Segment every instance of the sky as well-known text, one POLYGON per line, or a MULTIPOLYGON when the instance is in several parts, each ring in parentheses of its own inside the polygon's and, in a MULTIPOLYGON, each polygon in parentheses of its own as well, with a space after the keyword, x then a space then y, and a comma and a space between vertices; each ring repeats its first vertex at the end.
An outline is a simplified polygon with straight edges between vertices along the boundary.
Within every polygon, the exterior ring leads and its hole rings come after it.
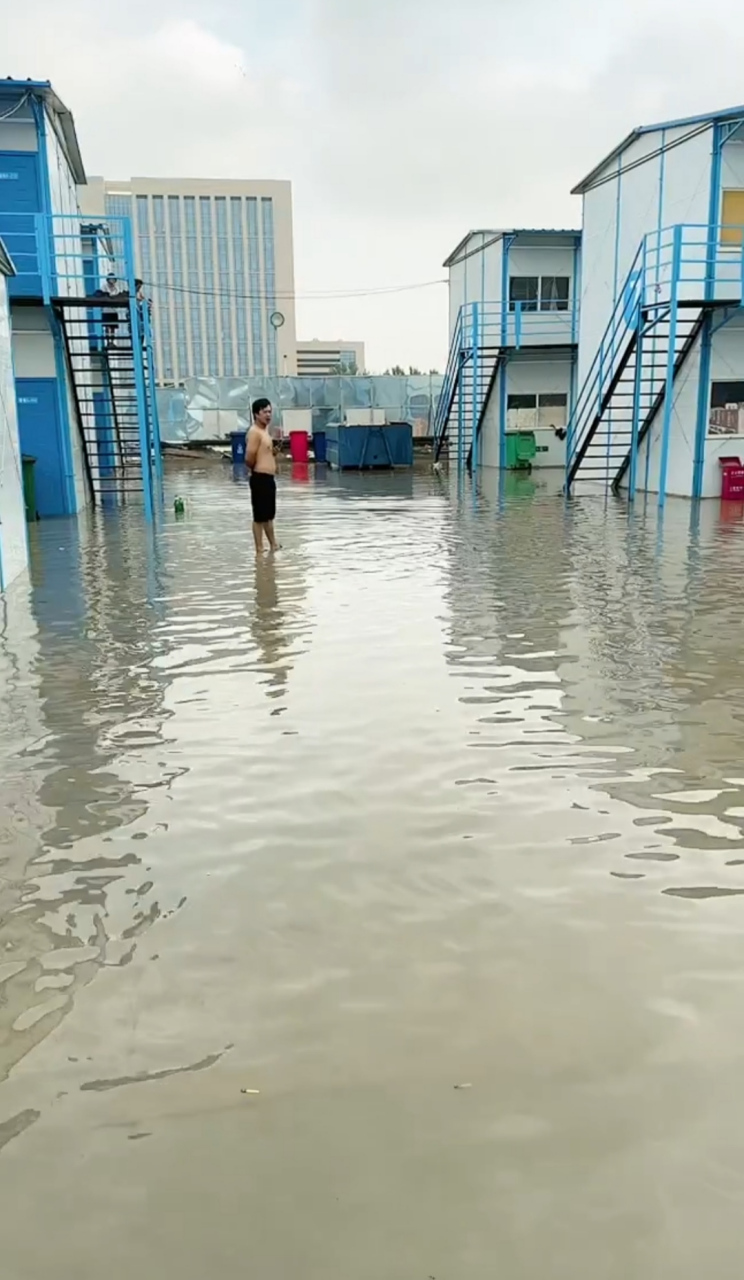
POLYGON ((634 126, 744 102, 744 34, 740 0, 720 0, 711 10, 696 0, 376 0, 137 0, 111 7, 92 0, 32 0, 5 7, 0 74, 49 80, 74 114, 86 170, 107 177, 152 176, 290 179, 293 187, 298 336, 363 340, 370 372, 394 365, 442 369, 448 348, 445 258, 467 231, 474 228, 580 226, 581 205, 569 190, 634 126))

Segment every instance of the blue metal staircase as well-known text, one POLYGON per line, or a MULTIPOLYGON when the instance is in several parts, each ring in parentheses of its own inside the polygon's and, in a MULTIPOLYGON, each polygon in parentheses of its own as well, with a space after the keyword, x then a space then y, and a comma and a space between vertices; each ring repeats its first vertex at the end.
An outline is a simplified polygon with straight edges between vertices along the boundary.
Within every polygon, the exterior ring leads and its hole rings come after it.
POLYGON ((680 226, 647 235, 639 246, 571 415, 567 441, 566 490, 572 492, 580 481, 616 493, 626 480, 630 497, 634 497, 638 476, 639 452, 653 426, 661 427, 659 500, 664 495, 675 382, 698 341, 708 313, 714 309, 742 305, 742 265, 739 255, 721 254, 719 228, 680 226))
POLYGON ((64 373, 75 417, 92 502, 106 504, 135 498, 144 502, 146 515, 151 519, 162 478, 162 468, 149 303, 135 300, 133 235, 129 218, 115 217, 96 223, 79 215, 3 214, 4 235, 12 240, 17 256, 16 296, 30 302, 37 300, 48 309, 52 334, 64 353, 64 373), (105 279, 115 273, 117 293, 105 293, 105 279))
POLYGON ((465 466, 472 467, 479 440, 484 412, 497 375, 501 359, 501 347, 495 343, 493 333, 486 337, 487 345, 481 345, 482 337, 479 321, 479 303, 466 305, 460 309, 451 345, 434 423, 435 457, 438 462, 445 449, 461 470, 465 466))
MULTIPOLYGON (((479 462, 480 442, 486 412, 500 372, 504 370, 511 354, 523 348, 544 353, 575 346, 576 313, 567 303, 560 309, 536 309, 537 304, 473 302, 461 305, 453 332, 443 384, 435 415, 434 430, 436 460, 446 454, 459 470, 476 468, 479 462)), ((506 424, 501 421, 500 438, 504 435, 506 424)), ((504 418, 505 396, 499 415, 504 418)))

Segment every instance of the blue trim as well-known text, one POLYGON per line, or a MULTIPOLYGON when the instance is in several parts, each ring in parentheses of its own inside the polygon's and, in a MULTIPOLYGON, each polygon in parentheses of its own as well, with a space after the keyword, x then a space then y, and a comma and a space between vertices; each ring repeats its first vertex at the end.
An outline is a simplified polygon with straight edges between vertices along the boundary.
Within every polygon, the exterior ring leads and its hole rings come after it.
POLYGON ((682 241, 682 225, 676 225, 673 234, 672 272, 670 303, 668 345, 660 465, 658 503, 659 508, 663 508, 666 501, 666 489, 673 404, 678 308, 677 304, 681 263, 682 241))
POLYGON ((55 315, 49 309, 48 313, 54 348, 56 392, 59 410, 60 436, 60 450, 63 467, 63 495, 66 514, 76 514, 79 509, 76 490, 72 443, 72 423, 69 409, 68 378, 63 339, 59 323, 55 315))
POLYGON ((615 220, 614 270, 613 285, 613 310, 617 304, 620 250, 621 216, 622 176, 622 170, 620 157, 618 157, 615 220))
POLYGON ((471 438, 471 471, 475 472, 478 465, 478 450, 477 427, 479 412, 480 373, 480 361, 479 306, 478 302, 473 302, 472 336, 472 415, 471 438))
MULTIPOLYGON (((698 500, 702 495, 710 393, 712 349, 712 321, 709 313, 705 318, 701 338, 701 347, 698 377, 698 389, 693 460, 692 491, 693 500, 698 500)), ((705 285, 705 300, 712 300, 715 292, 715 266, 717 255, 718 229, 721 207, 722 165, 722 152, 725 139, 723 125, 719 121, 714 126, 712 142, 708 216, 708 244, 705 285)))
POLYGON ((637 334, 635 357, 635 365, 631 436, 630 464, 629 471, 628 498, 630 503, 635 499, 637 483, 638 441, 640 427, 640 414, 642 387, 643 365, 643 322, 642 318, 643 300, 643 293, 638 299, 637 317, 635 323, 637 334))
POLYGON ((573 256, 572 309, 571 341, 573 345, 577 345, 578 341, 578 301, 580 294, 580 237, 577 236, 574 243, 573 256))
POLYGON ((499 468, 502 473, 506 468, 506 436, 507 414, 507 384, 508 360, 505 356, 501 358, 499 372, 499 468))
POLYGON ((718 123, 713 130, 708 218, 709 243, 705 287, 705 299, 710 300, 714 297, 715 281, 715 264, 717 253, 718 224, 720 220, 722 175, 722 149, 724 140, 722 126, 718 123))
POLYGON ((698 377, 698 390, 692 484, 692 500, 699 500, 702 494, 706 440, 707 436, 712 354, 712 315, 709 311, 704 318, 701 340, 700 357, 698 377))
MULTIPOLYGON (((502 244, 501 300, 501 347, 505 348, 508 344, 509 266, 509 254, 515 237, 512 235, 503 237, 502 244)), ((501 365, 501 379, 499 401, 500 405, 499 420, 499 467, 502 471, 506 466, 506 382, 507 362, 505 358, 501 365)))
MULTIPOLYGON (((660 237, 664 225, 663 218, 664 188, 665 184, 666 158, 666 152, 665 148, 666 140, 666 130, 662 130, 661 151, 659 173, 658 210, 657 227, 657 233, 660 237)), ((657 264, 657 276, 658 274, 658 262, 657 264)))
POLYGON ((649 133, 707 123, 720 123, 740 116, 744 118, 744 104, 733 107, 695 116, 691 116, 647 126, 640 126, 634 132, 636 136, 642 136, 649 133))

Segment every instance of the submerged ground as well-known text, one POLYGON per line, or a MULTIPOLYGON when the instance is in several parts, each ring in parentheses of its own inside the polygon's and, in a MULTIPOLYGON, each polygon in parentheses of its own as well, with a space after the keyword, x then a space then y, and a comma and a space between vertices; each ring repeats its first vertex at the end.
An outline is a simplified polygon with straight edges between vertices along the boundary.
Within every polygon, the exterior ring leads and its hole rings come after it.
POLYGON ((740 1276, 743 1113, 744 885, 744 527, 742 512, 670 503, 664 517, 591 498, 566 505, 551 486, 486 479, 479 494, 434 475, 283 477, 279 499, 283 553, 256 566, 251 550, 247 486, 222 463, 169 473, 165 524, 153 537, 135 512, 34 528, 32 586, 17 585, 0 607, 0 1227, 3 1280, 245 1280, 686 1280, 740 1276), (185 519, 171 515, 174 494, 186 497, 185 519))

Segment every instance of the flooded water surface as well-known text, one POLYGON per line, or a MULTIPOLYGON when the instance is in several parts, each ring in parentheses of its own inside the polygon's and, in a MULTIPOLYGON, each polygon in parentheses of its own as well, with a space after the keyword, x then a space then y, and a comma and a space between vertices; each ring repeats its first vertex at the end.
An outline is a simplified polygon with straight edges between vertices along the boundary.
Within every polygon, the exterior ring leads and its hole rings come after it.
POLYGON ((744 1058, 744 524, 740 513, 670 504, 663 519, 589 498, 566 505, 550 486, 485 482, 478 494, 434 475, 283 477, 279 495, 282 553, 257 565, 251 550, 247 486, 223 463, 170 472, 164 524, 153 535, 135 512, 44 524, 32 531, 32 584, 16 584, 0 608, 0 1226, 3 1280, 432 1280, 726 1280, 740 1277, 744 1058), (185 518, 172 515, 174 494, 185 496, 185 518))

